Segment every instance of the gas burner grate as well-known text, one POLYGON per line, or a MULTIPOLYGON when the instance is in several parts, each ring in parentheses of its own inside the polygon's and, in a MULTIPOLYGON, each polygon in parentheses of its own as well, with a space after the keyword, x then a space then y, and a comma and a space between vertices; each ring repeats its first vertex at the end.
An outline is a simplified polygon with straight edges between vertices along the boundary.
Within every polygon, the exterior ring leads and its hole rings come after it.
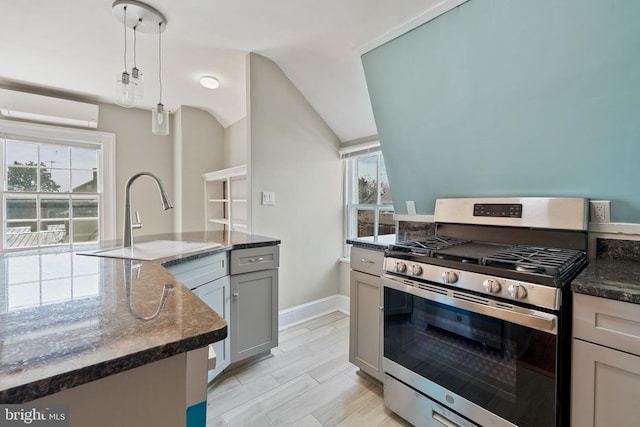
POLYGON ((538 273, 556 277, 562 277, 574 270, 577 266, 581 266, 586 260, 586 254, 582 251, 578 250, 551 248, 528 246, 514 246, 483 257, 483 264, 488 265, 505 268, 509 268, 519 271, 529 273, 538 273))
POLYGON ((434 236, 426 239, 414 240, 409 240, 390 245, 388 250, 393 251, 412 253, 431 257, 433 252, 471 242, 468 240, 463 240, 445 236, 434 236))

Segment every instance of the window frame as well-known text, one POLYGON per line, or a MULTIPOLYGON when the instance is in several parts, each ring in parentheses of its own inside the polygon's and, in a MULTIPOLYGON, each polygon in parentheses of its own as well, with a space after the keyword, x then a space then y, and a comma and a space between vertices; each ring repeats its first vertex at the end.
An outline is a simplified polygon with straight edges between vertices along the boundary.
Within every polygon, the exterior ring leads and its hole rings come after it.
MULTIPOLYGON (((51 247, 51 245, 42 245, 19 248, 5 248, 5 240, 4 231, 7 219, 5 209, 5 195, 13 195, 21 193, 5 190, 7 175, 5 144, 7 139, 22 140, 53 145, 89 147, 97 149, 98 155, 98 170, 99 232, 99 241, 114 240, 116 233, 116 203, 115 184, 116 180, 115 159, 115 134, 111 133, 81 129, 67 128, 49 125, 16 122, 8 120, 0 120, 0 163, 2 167, 2 185, 0 189, 0 196, 3 200, 0 204, 0 218, 2 222, 3 237, 0 246, 0 253, 30 250, 46 247, 51 247)), ((79 242, 65 244, 70 246, 77 245, 94 244, 98 242, 79 242)), ((62 193, 50 192, 46 195, 69 195, 69 193, 62 193)), ((36 192, 28 192, 27 194, 43 194, 36 192)), ((56 247, 65 245, 52 245, 56 247)), ((83 196, 79 192, 78 197, 83 196)))
POLYGON ((345 208, 344 223, 345 237, 344 254, 346 259, 350 257, 350 245, 346 244, 346 240, 357 239, 357 228, 358 224, 357 213, 360 210, 372 210, 374 215, 373 238, 373 242, 378 242, 379 217, 381 213, 395 213, 393 202, 387 203, 382 203, 381 198, 381 185, 380 174, 384 160, 380 147, 379 142, 371 143, 347 148, 341 152, 344 164, 344 176, 345 208), (375 204, 368 204, 354 203, 357 199, 359 190, 358 187, 358 176, 356 162, 362 157, 376 156, 376 186, 377 188, 375 204))

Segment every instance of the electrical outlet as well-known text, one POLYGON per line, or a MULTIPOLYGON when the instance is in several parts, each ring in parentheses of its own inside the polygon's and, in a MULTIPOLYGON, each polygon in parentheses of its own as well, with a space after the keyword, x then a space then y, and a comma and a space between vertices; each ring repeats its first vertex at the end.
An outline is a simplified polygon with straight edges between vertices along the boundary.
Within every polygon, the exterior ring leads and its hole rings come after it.
POLYGON ((407 213, 409 215, 416 215, 416 210, 415 201, 406 201, 407 213))
POLYGON ((600 223, 607 223, 611 222, 610 215, 610 201, 606 200, 591 200, 590 203, 590 221, 600 223))

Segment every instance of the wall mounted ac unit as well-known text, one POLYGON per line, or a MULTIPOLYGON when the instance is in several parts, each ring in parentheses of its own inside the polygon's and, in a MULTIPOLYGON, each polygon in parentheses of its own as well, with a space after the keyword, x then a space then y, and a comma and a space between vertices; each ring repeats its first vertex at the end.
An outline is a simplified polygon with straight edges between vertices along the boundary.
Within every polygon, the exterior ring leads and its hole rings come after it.
POLYGON ((25 120, 39 122, 97 129, 99 105, 69 100, 47 96, 39 95, 0 88, 0 115, 6 118, 25 120))

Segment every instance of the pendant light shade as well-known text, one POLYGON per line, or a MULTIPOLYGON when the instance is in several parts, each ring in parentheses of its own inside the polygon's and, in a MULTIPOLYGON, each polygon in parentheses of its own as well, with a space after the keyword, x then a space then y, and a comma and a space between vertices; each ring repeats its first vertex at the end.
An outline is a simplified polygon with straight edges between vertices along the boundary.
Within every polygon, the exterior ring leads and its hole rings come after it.
POLYGON ((152 120, 152 133, 160 135, 169 135, 169 118, 168 111, 164 109, 164 104, 159 103, 156 108, 153 108, 151 116, 152 120))
POLYGON ((131 79, 129 74, 126 71, 120 74, 116 82, 115 103, 123 107, 130 108, 135 105, 135 86, 131 83, 131 79))

